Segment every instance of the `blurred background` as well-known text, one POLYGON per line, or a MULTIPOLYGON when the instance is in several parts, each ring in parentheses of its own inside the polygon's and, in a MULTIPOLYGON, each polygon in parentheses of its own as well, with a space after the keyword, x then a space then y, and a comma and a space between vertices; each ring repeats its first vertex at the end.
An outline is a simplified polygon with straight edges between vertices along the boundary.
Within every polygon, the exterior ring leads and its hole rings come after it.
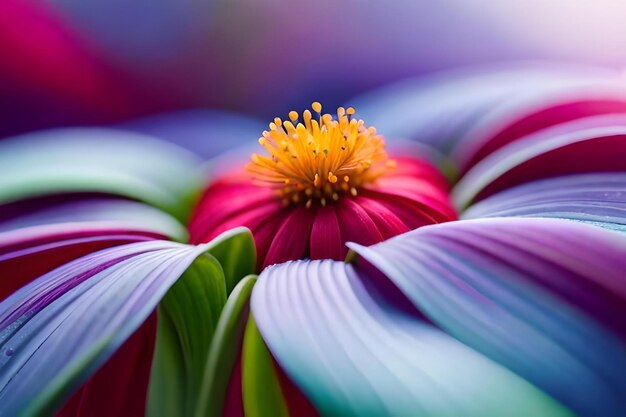
POLYGON ((292 2, 285 0, 48 0, 34 1, 2 0, 0 12, 0 136, 57 126, 119 123, 137 117, 184 109, 218 109, 238 112, 266 119, 309 104, 314 99, 333 107, 371 89, 403 79, 437 71, 509 61, 545 60, 602 65, 619 69, 626 63, 626 2, 619 0, 528 0, 522 1, 478 0, 401 0, 385 1, 363 0, 320 0, 313 2, 292 2))

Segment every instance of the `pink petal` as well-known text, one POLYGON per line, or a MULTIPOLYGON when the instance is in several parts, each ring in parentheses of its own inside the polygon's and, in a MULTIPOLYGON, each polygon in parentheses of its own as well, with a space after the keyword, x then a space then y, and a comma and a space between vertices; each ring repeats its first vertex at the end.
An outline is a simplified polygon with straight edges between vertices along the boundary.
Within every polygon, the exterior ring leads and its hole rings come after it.
POLYGON ((219 227, 220 223, 231 217, 266 203, 273 203, 280 206, 280 202, 276 200, 276 196, 268 187, 259 187, 250 183, 248 178, 237 182, 227 181, 220 181, 212 185, 207 189, 194 212, 189 228, 192 237, 192 241, 198 242, 207 231, 216 227, 219 227))
POLYGON ((319 208, 312 228, 310 242, 310 257, 313 259, 324 259, 328 258, 337 260, 341 260, 345 255, 345 251, 342 239, 341 232, 337 216, 336 210, 334 205, 327 205, 329 206, 319 208))

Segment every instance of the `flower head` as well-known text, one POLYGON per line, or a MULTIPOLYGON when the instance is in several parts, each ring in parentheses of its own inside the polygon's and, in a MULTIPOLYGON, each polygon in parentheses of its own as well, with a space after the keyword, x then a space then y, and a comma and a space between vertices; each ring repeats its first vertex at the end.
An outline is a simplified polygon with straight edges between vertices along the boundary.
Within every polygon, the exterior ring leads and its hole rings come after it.
POLYGON ((257 244, 259 267, 289 260, 309 257, 315 259, 327 258, 342 259, 348 253, 343 243, 350 241, 366 244, 372 244, 424 225, 453 220, 456 214, 447 197, 447 182, 434 166, 422 159, 401 157, 390 158, 385 148, 385 140, 375 129, 356 117, 354 108, 339 108, 335 115, 321 113, 322 105, 315 101, 311 110, 305 110, 301 116, 295 111, 289 113, 289 120, 274 119, 259 140, 267 155, 253 154, 246 167, 217 180, 209 186, 196 210, 190 229, 193 242, 209 240, 231 227, 246 226, 252 230, 257 244))

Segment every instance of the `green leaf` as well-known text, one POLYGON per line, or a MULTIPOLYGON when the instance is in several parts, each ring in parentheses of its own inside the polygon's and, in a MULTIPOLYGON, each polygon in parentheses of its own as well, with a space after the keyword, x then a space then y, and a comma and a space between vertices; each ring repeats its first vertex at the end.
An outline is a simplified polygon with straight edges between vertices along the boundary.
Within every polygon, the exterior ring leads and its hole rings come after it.
POLYGON ((261 336, 251 313, 246 328, 243 347, 243 374, 242 383, 244 408, 246 417, 289 417, 288 409, 279 384, 270 353, 261 336))
POLYGON ((215 417, 221 416, 230 378, 239 354, 249 309, 249 301, 253 287, 256 281, 256 276, 250 275, 239 281, 231 293, 224 308, 215 332, 213 341, 205 368, 202 389, 202 394, 195 416, 200 417, 208 416, 215 417))
POLYGON ((202 269, 189 269, 169 291, 159 306, 159 320, 155 353, 148 399, 148 415, 152 417, 206 415, 206 408, 223 404, 223 395, 219 395, 221 389, 225 392, 232 368, 239 349, 241 337, 233 339, 231 325, 238 320, 243 309, 248 309, 247 304, 255 278, 247 277, 235 288, 227 302, 227 282, 236 283, 242 278, 239 274, 247 274, 254 270, 255 260, 254 245, 250 232, 244 228, 237 228, 224 233, 210 242, 205 255, 201 260, 202 269))
POLYGON ((241 227, 230 230, 222 235, 215 240, 223 239, 225 240, 217 242, 210 252, 220 263, 225 275, 227 291, 228 295, 243 277, 254 273, 256 266, 256 250, 254 240, 250 231, 247 228, 241 227))
POLYGON ((219 264, 213 257, 206 255, 197 260, 203 269, 190 267, 164 297, 158 309, 159 324, 149 394, 148 415, 155 417, 179 415, 191 415, 195 409, 198 402, 206 357, 222 308, 226 301, 226 291, 223 273, 219 264))
MULTIPOLYGON (((3 311, 2 345, 4 350, 11 353, 2 357, 0 372, 4 381, 0 390, 0 415, 51 415, 83 384, 136 332, 175 284, 176 292, 190 287, 192 296, 197 294, 194 282, 199 281, 210 296, 221 295, 221 302, 198 306, 193 304, 192 309, 210 309, 205 318, 193 318, 201 323, 215 321, 226 296, 223 274, 217 261, 204 252, 211 249, 212 243, 194 246, 164 241, 146 241, 108 248, 72 261, 34 280, 7 298, 0 306, 3 311)), ((188 351, 199 352, 195 339, 191 337, 188 351)), ((170 323, 179 323, 180 319, 172 313, 170 323)), ((117 398, 111 398, 113 404, 117 398)))

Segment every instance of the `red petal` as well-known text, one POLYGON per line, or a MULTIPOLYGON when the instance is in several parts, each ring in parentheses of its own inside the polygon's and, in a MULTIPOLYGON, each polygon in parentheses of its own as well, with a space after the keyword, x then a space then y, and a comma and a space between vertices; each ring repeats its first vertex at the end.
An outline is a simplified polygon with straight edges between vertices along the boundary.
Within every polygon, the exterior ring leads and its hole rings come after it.
POLYGON ((271 243, 269 250, 263 264, 265 266, 277 263, 281 263, 289 260, 300 259, 306 256, 309 248, 309 244, 311 229, 315 218, 316 210, 302 206, 294 208, 283 222, 271 243))
POLYGON ((488 138, 483 140, 476 149, 468 150, 467 157, 462 166, 462 173, 466 172, 473 166, 485 157, 509 143, 545 128, 584 117, 606 114, 626 112, 626 102, 618 100, 605 99, 607 100, 588 100, 561 104, 538 110, 521 118, 488 138))
POLYGON ((297 417, 319 417, 318 413, 308 399, 289 378, 275 360, 273 360, 274 367, 283 396, 285 399, 290 416, 297 417))
POLYGON ((72 239, 37 247, 32 247, 27 251, 22 251, 10 253, 3 253, 0 249, 0 301, 27 283, 49 271, 72 260, 93 252, 110 247, 149 239, 145 237, 128 235, 113 235, 107 236, 72 239))
POLYGON ((243 401, 242 382, 242 355, 239 354, 229 382, 223 409, 222 413, 222 417, 245 417, 243 401))
POLYGON ((408 177, 414 179, 420 179, 433 185, 442 191, 447 191, 450 187, 448 180, 444 177, 438 169, 424 160, 402 156, 393 156, 393 159, 398 163, 391 173, 386 177, 408 177))
POLYGON ((356 197, 355 202, 363 208, 374 222, 385 240, 387 239, 410 230, 401 219, 385 206, 372 199, 364 197, 356 197))
POLYGON ((79 389, 57 413, 56 417, 72 417, 76 416, 101 417, 117 416, 140 417, 145 416, 148 385, 149 381, 156 334, 156 313, 153 313, 146 321, 98 371, 79 389))
POLYGON ((310 257, 313 259, 329 259, 342 260, 343 256, 345 252, 336 211, 333 204, 328 206, 319 208, 312 228, 310 242, 310 257))
MULTIPOLYGON (((364 245, 369 245, 380 242, 384 239, 376 225, 362 207, 349 198, 340 199, 337 210, 339 222, 341 229, 341 234, 344 242, 355 242, 364 245)), ((343 252, 344 258, 348 248, 344 247, 343 252)))
MULTIPOLYGON (((274 193, 266 187, 258 187, 250 184, 248 179, 246 182, 220 181, 210 186, 205 192, 199 204, 195 210, 189 227, 192 241, 197 243, 206 241, 207 232, 219 227, 221 223, 234 216, 244 213, 252 208, 267 204, 272 204, 276 206, 281 206, 274 193)), ((219 234, 226 229, 221 226, 219 234)), ((212 232, 212 236, 217 235, 212 232)))
POLYGON ((543 153, 516 166, 492 182, 479 193, 475 200, 482 199, 497 192, 519 184, 539 179, 562 175, 598 171, 624 171, 626 167, 626 135, 616 135, 577 142, 543 153))
POLYGON ((408 227, 412 230, 425 225, 439 223, 438 219, 434 218, 424 206, 410 199, 383 193, 365 192, 361 195, 372 199, 383 205, 391 211, 408 227))

